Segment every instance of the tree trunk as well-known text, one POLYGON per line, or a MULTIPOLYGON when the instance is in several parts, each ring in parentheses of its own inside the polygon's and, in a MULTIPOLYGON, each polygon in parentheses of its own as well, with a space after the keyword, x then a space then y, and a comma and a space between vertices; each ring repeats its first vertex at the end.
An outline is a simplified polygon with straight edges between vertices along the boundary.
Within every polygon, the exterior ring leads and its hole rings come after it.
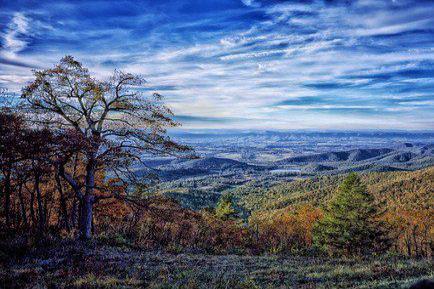
POLYGON ((413 237, 414 246, 415 256, 418 257, 420 253, 419 250, 417 234, 418 225, 415 225, 413 228, 413 233, 412 237, 413 237))
POLYGON ((406 236, 407 234, 406 239, 406 241, 408 256, 412 256, 411 245, 411 240, 409 236, 408 235, 407 233, 406 236))
POLYGON ((80 232, 81 239, 90 239, 92 234, 93 207, 95 200, 94 194, 95 178, 95 160, 94 155, 88 155, 88 162, 86 166, 86 185, 85 194, 82 199, 81 204, 80 232))
POLYGON ((25 229, 26 228, 28 227, 28 223, 27 218, 25 205, 23 196, 22 189, 23 185, 21 184, 20 184, 18 189, 18 193, 20 204, 22 218, 25 229))
POLYGON ((5 210, 6 228, 9 229, 10 227, 10 205, 11 185, 11 180, 10 171, 8 170, 5 175, 4 193, 5 203, 5 210))
POLYGON ((79 202, 80 204, 80 199, 74 197, 73 204, 71 211, 71 217, 70 221, 71 223, 73 228, 76 228, 78 223, 78 209, 77 209, 79 202))
POLYGON ((70 231, 69 220, 67 207, 65 195, 64 194, 62 185, 60 177, 58 173, 57 172, 55 176, 59 194, 60 194, 60 201, 59 220, 62 220, 61 227, 63 227, 68 231, 70 231))
POLYGON ((32 223, 32 227, 34 228, 36 224, 36 219, 34 206, 35 198, 34 190, 32 189, 33 190, 29 190, 30 196, 30 215, 32 223))
POLYGON ((40 177, 38 173, 35 173, 35 180, 34 184, 36 193, 38 208, 38 232, 41 233, 44 231, 45 221, 44 214, 44 210, 42 200, 42 196, 40 188, 40 177))
POLYGON ((92 222, 93 216, 93 206, 94 200, 93 196, 86 195, 81 201, 80 208, 81 206, 80 217, 80 224, 79 228, 80 232, 80 238, 84 240, 90 239, 91 237, 92 222))

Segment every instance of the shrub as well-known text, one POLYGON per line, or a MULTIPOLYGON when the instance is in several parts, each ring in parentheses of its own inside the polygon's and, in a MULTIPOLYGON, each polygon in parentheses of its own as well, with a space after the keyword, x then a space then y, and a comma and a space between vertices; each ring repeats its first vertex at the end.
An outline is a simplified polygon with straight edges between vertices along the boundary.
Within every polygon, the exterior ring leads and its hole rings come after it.
POLYGON ((392 211, 390 211, 386 214, 384 219, 389 224, 392 229, 393 247, 394 251, 403 255, 421 257, 419 256, 432 257, 432 250, 434 242, 434 209, 424 210, 411 210, 397 209, 392 211))
POLYGON ((126 210, 127 214, 121 215, 116 218, 99 218, 98 231, 102 231, 101 238, 107 243, 115 244, 119 243, 126 244, 130 242, 136 246, 147 249, 161 249, 176 253, 187 250, 200 251, 211 253, 234 253, 247 251, 252 240, 250 231, 236 220, 219 218, 214 213, 206 211, 198 212, 181 207, 176 201, 165 197, 154 197, 139 203, 136 209, 126 210))
POLYGON ((257 246, 260 251, 271 253, 285 253, 299 251, 305 251, 311 247, 313 241, 312 232, 313 224, 322 217, 322 211, 309 205, 300 205, 302 206, 290 207, 270 213, 269 212, 257 213, 250 218, 250 226, 256 229, 257 235, 257 246))

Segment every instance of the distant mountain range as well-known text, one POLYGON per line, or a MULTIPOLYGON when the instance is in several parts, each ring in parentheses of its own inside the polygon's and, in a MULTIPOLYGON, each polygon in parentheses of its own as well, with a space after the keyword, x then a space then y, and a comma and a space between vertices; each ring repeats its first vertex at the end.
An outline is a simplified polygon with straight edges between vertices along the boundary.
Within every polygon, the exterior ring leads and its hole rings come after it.
POLYGON ((353 149, 345 151, 337 151, 314 154, 301 155, 287 158, 274 162, 269 163, 269 165, 257 165, 227 158, 213 157, 207 157, 196 159, 176 159, 152 160, 147 163, 151 168, 142 168, 138 170, 138 174, 143 174, 152 172, 160 176, 161 180, 172 180, 193 177, 211 175, 246 174, 251 173, 262 174, 275 171, 305 175, 328 174, 337 174, 352 171, 376 171, 380 172, 389 171, 414 170, 434 165, 434 144, 419 146, 408 143, 405 143, 395 148, 373 148, 353 149))
POLYGON ((424 168, 434 164, 434 145, 427 145, 420 147, 416 147, 408 144, 396 149, 383 148, 365 149, 355 149, 347 151, 324 153, 287 158, 276 163, 280 166, 292 166, 297 165, 301 166, 301 172, 313 174, 326 172, 329 174, 343 173, 351 171, 376 171, 380 172, 387 171, 414 170, 424 168))
POLYGON ((381 148, 379 149, 356 149, 347 151, 333 152, 300 156, 290 157, 277 162, 276 165, 299 164, 311 163, 328 162, 356 162, 374 158, 379 156, 386 155, 392 152, 394 150, 390 149, 381 148))
POLYGON ((169 162, 164 162, 158 163, 153 169, 145 168, 138 170, 138 174, 143 174, 152 172, 160 176, 163 180, 167 180, 208 175, 220 174, 243 173, 253 171, 263 171, 269 168, 268 167, 253 165, 247 163, 226 158, 210 157, 204 157, 206 158, 190 159, 189 160, 183 159, 176 159, 169 162))
POLYGON ((158 169, 165 170, 194 170, 210 172, 219 172, 227 170, 237 170, 254 169, 258 169, 259 167, 254 165, 250 165, 246 163, 226 158, 210 157, 205 158, 200 158, 186 161, 181 159, 174 160, 169 164, 159 166, 158 169))

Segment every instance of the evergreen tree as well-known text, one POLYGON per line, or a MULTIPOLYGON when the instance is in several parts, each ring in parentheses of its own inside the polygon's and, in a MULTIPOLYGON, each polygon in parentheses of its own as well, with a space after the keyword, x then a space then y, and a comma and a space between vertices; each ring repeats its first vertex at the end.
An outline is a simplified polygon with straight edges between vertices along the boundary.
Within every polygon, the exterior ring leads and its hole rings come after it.
POLYGON ((219 218, 223 220, 226 220, 237 217, 238 213, 233 203, 233 199, 232 195, 228 194, 222 196, 219 200, 215 209, 215 215, 219 218))
POLYGON ((381 222, 380 218, 383 213, 373 197, 367 190, 366 186, 361 181, 357 174, 351 172, 339 187, 337 192, 326 208, 324 218, 316 224, 314 231, 314 238, 317 245, 322 249, 330 254, 351 255, 356 255, 369 254, 384 251, 390 246, 385 222, 381 222))

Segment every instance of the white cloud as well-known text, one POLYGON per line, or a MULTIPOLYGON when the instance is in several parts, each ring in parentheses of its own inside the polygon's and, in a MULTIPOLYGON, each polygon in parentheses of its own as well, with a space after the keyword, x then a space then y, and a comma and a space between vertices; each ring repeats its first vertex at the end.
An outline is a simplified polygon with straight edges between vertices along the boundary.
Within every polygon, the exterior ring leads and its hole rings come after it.
MULTIPOLYGON (((433 81, 426 78, 390 80, 380 78, 374 83, 369 76, 375 74, 391 74, 404 70, 421 68, 421 63, 434 61, 434 48, 430 45, 411 46, 412 41, 417 39, 404 36, 398 44, 393 37, 370 37, 374 35, 386 35, 429 27, 429 20, 420 16, 420 7, 410 8, 405 11, 389 10, 375 0, 365 0, 356 5, 322 5, 323 1, 317 1, 312 5, 284 3, 253 9, 266 13, 263 21, 253 21, 247 25, 232 29, 229 22, 224 22, 225 30, 203 32, 193 29, 196 36, 190 39, 174 30, 179 26, 183 32, 197 26, 219 23, 218 17, 200 20, 187 20, 181 24, 170 23, 170 28, 162 26, 146 35, 133 36, 128 29, 120 30, 110 27, 102 28, 110 37, 98 40, 101 30, 87 27, 80 31, 63 30, 65 25, 56 26, 52 35, 70 40, 96 36, 92 46, 80 47, 67 46, 69 50, 62 50, 62 45, 49 43, 50 52, 44 51, 22 52, 29 45, 25 36, 41 36, 43 30, 33 21, 29 28, 31 12, 15 13, 11 21, 0 36, 4 44, 3 52, 22 61, 40 61, 42 67, 49 67, 65 53, 71 54, 84 63, 99 79, 109 75, 114 65, 128 72, 143 74, 151 86, 161 86, 174 87, 163 92, 168 102, 176 114, 191 115, 229 119, 235 116, 251 119, 261 117, 270 121, 244 122, 246 127, 253 126, 257 123, 272 128, 320 127, 337 128, 345 124, 349 126, 374 127, 380 123, 387 127, 394 128, 412 126, 415 120, 433 116, 424 107, 434 107, 433 103, 424 99, 412 106, 404 101, 409 95, 396 94, 395 98, 403 98, 403 103, 393 102, 395 106, 378 100, 395 93, 389 86, 416 87, 433 81), (317 97, 321 101, 300 105, 274 106, 281 101, 308 96, 317 97), (373 110, 371 115, 339 115, 339 110, 373 110), (322 89, 317 83, 342 85, 340 89, 322 89), (166 31, 170 37, 170 41, 165 41, 166 31), (369 16, 361 7, 372 12, 369 16), (153 42, 158 43, 158 48, 153 47, 153 42), (379 10, 372 11, 372 4, 379 10), (112 41, 118 37, 124 41, 112 41)), ((31 71, 26 68, 16 68, 11 65, 0 65, 0 82, 17 88, 25 82, 31 71)), ((242 0, 246 6, 257 7, 259 1, 242 0)), ((233 126, 229 122, 215 126, 233 126)), ((200 124, 206 127, 211 123, 200 124)))
POLYGON ((20 12, 16 12, 14 15, 5 32, 2 36, 3 42, 3 49, 2 53, 6 56, 13 58, 15 58, 17 54, 24 49, 27 45, 27 41, 23 39, 28 32, 29 28, 29 20, 24 14, 20 12))
POLYGON ((260 7, 260 3, 259 3, 254 0, 241 0, 242 3, 247 6, 252 7, 260 7))
POLYGON ((364 28, 355 30, 355 34, 359 36, 368 36, 383 35, 387 35, 399 33, 416 29, 421 29, 423 28, 433 24, 433 21, 429 19, 425 19, 423 20, 415 21, 408 23, 404 23, 392 25, 382 26, 374 28, 364 28))

